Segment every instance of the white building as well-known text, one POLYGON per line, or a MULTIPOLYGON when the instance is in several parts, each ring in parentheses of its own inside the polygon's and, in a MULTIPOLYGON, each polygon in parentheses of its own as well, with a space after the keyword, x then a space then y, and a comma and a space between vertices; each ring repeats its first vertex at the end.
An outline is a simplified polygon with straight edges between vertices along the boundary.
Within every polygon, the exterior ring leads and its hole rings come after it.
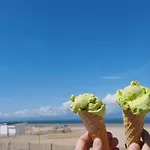
POLYGON ((16 134, 24 134, 25 132, 26 123, 19 123, 16 122, 12 123, 5 123, 0 126, 0 136, 12 136, 16 134))

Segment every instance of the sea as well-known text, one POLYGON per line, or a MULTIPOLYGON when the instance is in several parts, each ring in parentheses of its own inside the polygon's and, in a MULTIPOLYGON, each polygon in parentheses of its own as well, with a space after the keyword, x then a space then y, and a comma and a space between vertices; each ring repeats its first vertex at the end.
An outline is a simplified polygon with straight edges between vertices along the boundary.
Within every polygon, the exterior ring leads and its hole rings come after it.
MULTIPOLYGON (((20 121, 21 122, 26 122, 28 124, 32 124, 30 125, 35 124, 82 124, 82 121, 79 119, 59 119, 55 120, 57 119, 53 119, 51 120, 30 120, 20 121)), ((123 124, 123 119, 121 118, 106 118, 105 121, 106 124, 123 124)), ((7 123, 18 123, 19 121, 14 121, 16 122, 12 121, 0 121, 0 124, 7 123)), ((150 126, 150 118, 146 118, 145 120, 145 124, 149 124, 150 126)))

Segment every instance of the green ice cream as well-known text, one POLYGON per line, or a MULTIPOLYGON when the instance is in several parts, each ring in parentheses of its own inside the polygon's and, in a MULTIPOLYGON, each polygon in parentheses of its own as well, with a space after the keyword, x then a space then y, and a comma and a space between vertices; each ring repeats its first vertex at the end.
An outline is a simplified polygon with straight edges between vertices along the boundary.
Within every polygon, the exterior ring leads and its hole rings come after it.
POLYGON ((132 113, 136 115, 145 114, 149 112, 150 112, 150 89, 142 86, 141 87, 140 83, 136 81, 132 81, 129 86, 128 86, 121 91, 122 90, 118 90, 116 94, 116 100, 119 105, 121 105, 122 109, 126 110, 130 110, 132 113))
POLYGON ((71 109, 73 113, 77 113, 83 110, 87 110, 90 113, 95 115, 104 116, 105 112, 105 104, 98 98, 92 94, 82 94, 80 95, 75 97, 73 94, 71 97, 72 102, 71 107, 71 109))

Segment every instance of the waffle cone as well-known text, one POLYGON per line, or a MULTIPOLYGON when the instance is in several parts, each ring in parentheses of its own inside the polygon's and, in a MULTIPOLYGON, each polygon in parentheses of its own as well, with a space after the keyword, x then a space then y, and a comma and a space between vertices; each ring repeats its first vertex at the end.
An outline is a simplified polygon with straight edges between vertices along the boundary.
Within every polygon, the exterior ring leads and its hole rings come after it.
POLYGON ((144 123, 145 115, 136 115, 132 114, 129 110, 123 110, 123 115, 124 125, 125 131, 126 143, 126 147, 128 147, 131 143, 135 143, 140 144, 140 140, 143 129, 144 123))
POLYGON ((102 142, 103 146, 103 149, 105 150, 109 150, 110 148, 109 149, 109 144, 107 134, 106 127, 104 122, 104 118, 103 117, 91 114, 86 111, 81 111, 79 114, 89 134, 93 140, 96 138, 100 138, 102 142))

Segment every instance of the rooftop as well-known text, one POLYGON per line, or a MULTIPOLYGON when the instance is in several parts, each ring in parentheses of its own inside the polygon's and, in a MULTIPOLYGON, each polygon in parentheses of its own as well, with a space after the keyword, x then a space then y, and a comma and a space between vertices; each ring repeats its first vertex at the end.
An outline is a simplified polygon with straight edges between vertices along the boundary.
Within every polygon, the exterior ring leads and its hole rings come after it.
POLYGON ((3 124, 10 125, 25 123, 26 122, 7 122, 3 124))

